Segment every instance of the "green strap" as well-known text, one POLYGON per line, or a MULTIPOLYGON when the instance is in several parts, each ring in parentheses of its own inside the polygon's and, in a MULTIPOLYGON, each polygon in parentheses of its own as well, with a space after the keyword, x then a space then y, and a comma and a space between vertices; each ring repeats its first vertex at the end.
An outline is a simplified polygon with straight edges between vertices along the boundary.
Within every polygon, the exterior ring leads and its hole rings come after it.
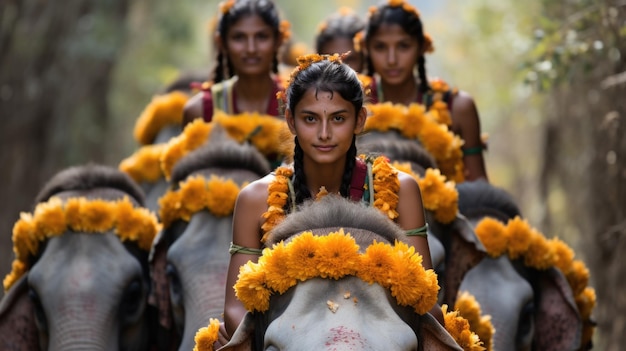
POLYGON ((408 236, 416 236, 427 237, 427 232, 428 226, 427 222, 424 226, 414 229, 408 230, 404 233, 408 236))
POLYGON ((262 255, 262 249, 251 248, 243 247, 244 246, 237 245, 231 242, 229 248, 229 252, 231 255, 237 253, 247 254, 258 255, 262 255))
POLYGON ((470 148, 464 149, 462 149, 463 153, 463 155, 472 155, 481 154, 483 151, 483 146, 479 146, 470 148))

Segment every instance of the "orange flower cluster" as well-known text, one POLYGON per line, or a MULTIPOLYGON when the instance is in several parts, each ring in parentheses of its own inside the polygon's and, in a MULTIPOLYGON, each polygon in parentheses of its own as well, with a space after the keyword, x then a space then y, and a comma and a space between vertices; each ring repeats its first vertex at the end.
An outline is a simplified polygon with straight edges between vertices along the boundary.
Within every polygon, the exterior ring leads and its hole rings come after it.
POLYGON ((291 26, 290 22, 286 20, 282 20, 280 23, 279 27, 279 31, 281 35, 281 38, 283 43, 288 41, 291 37, 291 26))
POLYGON ((459 294, 455 303, 455 310, 469 322, 470 329, 477 334, 484 347, 487 351, 493 350, 493 336, 495 332, 495 329, 491 321, 491 316, 482 316, 481 308, 475 297, 467 292, 459 294))
POLYGON ((145 145, 151 144, 154 140, 156 136, 165 126, 172 125, 179 125, 182 123, 183 111, 184 106, 190 97, 186 94, 179 91, 175 91, 170 93, 153 97, 152 101, 145 108, 135 123, 134 132, 134 137, 140 144, 145 145))
POLYGON ((445 224, 450 223, 455 220, 458 212, 458 194, 454 182, 446 180, 445 176, 442 175, 438 169, 427 169, 423 178, 412 171, 410 163, 404 163, 394 162, 393 167, 410 175, 419 183, 424 208, 434 213, 435 220, 445 224))
POLYGON ((558 268, 564 275, 568 281, 582 318, 585 323, 583 330, 583 346, 590 340, 593 334, 594 327, 590 319, 591 313, 595 305, 596 299, 595 290, 588 286, 589 278, 589 271, 581 260, 574 260, 574 252, 570 247, 558 238, 546 239, 542 233, 531 227, 526 221, 516 216, 505 225, 492 218, 486 218, 477 224, 475 231, 490 256, 497 257, 506 254, 512 259, 522 259, 526 266, 540 270, 544 270, 554 267, 558 268))
POLYGON ((233 212, 236 199, 240 191, 240 187, 231 179, 227 180, 213 175, 208 179, 200 175, 195 175, 180 183, 179 190, 168 190, 159 200, 159 214, 164 227, 168 228, 174 221, 179 220, 189 221, 192 215, 203 209, 207 210, 216 217, 225 217, 231 215, 233 212))
POLYGON ((255 113, 243 113, 235 115, 229 115, 219 111, 213 117, 212 122, 208 123, 200 119, 196 119, 187 125, 181 134, 171 139, 167 144, 161 156, 161 167, 166 179, 170 178, 172 170, 176 163, 187 154, 208 142, 211 131, 214 125, 219 125, 225 129, 230 137, 241 143, 249 141, 265 156, 280 154, 284 151, 279 136, 288 128, 285 121, 272 116, 255 113))
POLYGON ((249 262, 240 268, 238 280, 234 287, 237 297, 244 305, 247 310, 263 312, 268 310, 270 298, 274 293, 282 294, 299 282, 317 277, 337 280, 346 276, 355 276, 370 284, 378 284, 391 291, 399 305, 413 307, 416 313, 421 314, 428 312, 436 302, 439 288, 436 273, 431 269, 425 270, 422 265, 422 256, 415 252, 415 248, 399 241, 392 245, 376 242, 366 248, 364 253, 359 253, 360 247, 349 234, 340 229, 325 236, 316 236, 309 232, 305 232, 295 237, 288 243, 280 242, 273 247, 264 249, 262 255, 257 263, 249 262))
POLYGON ((13 250, 16 257, 12 264, 12 271, 5 278, 3 282, 5 291, 9 289, 29 268, 30 259, 39 253, 40 243, 50 238, 59 236, 68 231, 92 233, 104 233, 114 230, 121 241, 134 241, 143 250, 149 251, 153 240, 160 227, 155 215, 145 208, 135 208, 128 198, 116 201, 94 200, 89 200, 83 197, 71 198, 63 202, 60 198, 54 197, 47 201, 37 205, 33 214, 23 212, 13 228, 13 250))
POLYGON ((314 54, 309 54, 297 57, 297 61, 298 65, 292 71, 288 80, 285 85, 285 91, 281 91, 276 94, 277 99, 279 99, 284 105, 286 102, 286 96, 285 92, 295 79, 300 72, 305 70, 315 63, 327 60, 334 63, 341 64, 343 59, 346 54, 340 54, 336 53, 331 55, 325 54, 321 55, 316 53, 314 54))
POLYGON ((219 3, 219 10, 222 15, 223 15, 227 14, 234 5, 236 1, 237 0, 225 0, 219 3))
MULTIPOLYGON (((293 169, 286 167, 278 167, 275 171, 275 179, 270 184, 268 188, 268 197, 267 201, 268 209, 263 215, 264 221, 262 228, 264 234, 262 240, 260 241, 265 242, 267 235, 271 230, 273 228, 283 220, 286 214, 285 209, 287 202, 290 198, 290 192, 289 185, 290 179, 293 174, 293 169)), ((295 205, 295 200, 292 199, 292 210, 295 205)))
POLYGON ((219 320, 211 318, 207 327, 200 328, 196 333, 194 338, 195 344, 193 351, 214 351, 214 344, 218 339, 220 324, 219 320))
POLYGON ((372 168, 373 179, 374 197, 373 205, 386 215, 389 219, 393 220, 397 218, 400 214, 396 211, 399 199, 400 183, 397 174, 397 170, 392 167, 384 156, 379 156, 373 161, 372 168))
POLYGON ((167 144, 156 144, 152 145, 146 145, 142 147, 132 155, 122 161, 119 166, 120 170, 130 175, 136 182, 148 182, 153 183, 164 177, 161 167, 160 162, 161 155, 167 144))
POLYGON ((426 150, 436 159, 439 169, 449 179, 458 183, 464 181, 463 170, 463 156, 461 148, 463 141, 449 130, 447 126, 436 122, 432 116, 432 111, 426 112, 423 105, 414 103, 407 106, 400 104, 394 104, 389 102, 368 105, 371 114, 367 119, 365 125, 365 132, 374 130, 384 132, 391 130, 399 131, 405 138, 419 140, 426 150))
POLYGON ((454 95, 458 95, 458 89, 456 88, 451 89, 447 83, 443 79, 437 78, 429 80, 430 89, 433 95, 433 102, 430 109, 433 113, 433 119, 437 121, 438 123, 443 124, 450 126, 452 125, 452 121, 448 105, 444 100, 444 94, 450 91, 454 95))
POLYGON ((481 351, 485 350, 478 335, 471 330, 468 320, 458 313, 460 311, 454 311, 448 312, 448 305, 442 305, 442 310, 444 317, 444 324, 445 328, 461 348, 465 351, 481 351))

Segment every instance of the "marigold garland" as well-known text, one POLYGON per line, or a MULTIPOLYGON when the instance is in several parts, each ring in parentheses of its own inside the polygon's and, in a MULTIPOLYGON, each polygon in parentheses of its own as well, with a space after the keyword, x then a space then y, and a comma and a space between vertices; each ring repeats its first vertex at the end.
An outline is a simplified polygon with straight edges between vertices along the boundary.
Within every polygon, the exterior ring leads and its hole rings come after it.
POLYGON ((422 265, 422 256, 415 252, 415 248, 396 241, 394 245, 376 242, 368 247, 361 253, 355 239, 341 229, 324 236, 316 236, 309 232, 305 232, 295 237, 288 243, 280 242, 272 248, 265 248, 257 263, 250 261, 240 268, 238 280, 234 287, 237 297, 244 305, 247 310, 263 312, 269 309, 269 301, 272 294, 281 294, 301 281, 317 277, 328 279, 338 279, 348 276, 355 276, 370 284, 376 283, 391 291, 400 306, 412 306, 416 313, 423 314, 429 311, 436 302, 439 288, 436 275, 432 269, 425 270, 422 265))
POLYGON ((461 348, 465 351, 481 351, 485 350, 478 335, 471 330, 469 322, 457 311, 452 311, 448 312, 448 305, 442 305, 442 310, 444 317, 444 324, 445 328, 461 348))
POLYGON ((189 99, 188 95, 180 91, 174 91, 167 94, 155 96, 142 112, 135 124, 134 131, 134 137, 140 144, 145 145, 151 144, 154 140, 156 136, 165 126, 172 125, 180 125, 182 121, 184 106, 189 99))
POLYGON ((241 189, 232 179, 226 179, 219 177, 213 175, 208 179, 200 175, 190 177, 184 181, 180 182, 178 190, 168 190, 159 200, 159 215, 164 227, 168 228, 174 221, 179 220, 189 221, 193 214, 201 210, 206 209, 215 216, 220 217, 230 216, 233 212, 236 199, 241 189))
POLYGON ((50 238, 59 236, 68 231, 95 233, 105 233, 113 230, 121 241, 135 241, 141 250, 149 251, 153 240, 160 227, 155 215, 145 208, 135 208, 132 203, 127 197, 117 201, 110 201, 80 197, 67 199, 64 203, 59 197, 52 197, 46 202, 38 204, 33 213, 20 213, 20 219, 14 224, 12 237, 15 259, 12 264, 12 271, 4 278, 3 285, 6 292, 29 268, 29 259, 38 254, 40 243, 50 238))
MULTIPOLYGON (((399 215, 396 209, 398 204, 399 199, 398 195, 400 187, 400 183, 397 174, 397 170, 390 165, 388 160, 383 156, 379 156, 373 160, 363 155, 358 156, 366 162, 372 163, 373 182, 374 192, 373 206, 377 208, 392 220, 396 219, 399 215)), ((271 229, 273 228, 283 220, 286 214, 284 209, 291 195, 288 184, 293 173, 293 169, 286 167, 278 167, 275 172, 275 178, 270 184, 268 190, 268 200, 267 198, 268 209, 263 215, 264 221, 262 228, 264 234, 261 241, 264 242, 271 229)), ((364 184, 364 189, 367 191, 368 184, 364 184)), ((323 196, 324 193, 318 195, 323 196)), ((294 199, 291 203, 295 203, 294 199)))
POLYGON ((120 170, 130 175, 136 182, 146 182, 153 183, 164 177, 163 174, 160 163, 160 159, 166 144, 144 145, 132 155, 122 161, 119 166, 120 170))
POLYGON ((386 132, 390 130, 396 130, 406 138, 419 140, 426 150, 436 159, 439 169, 449 179, 458 183, 464 181, 463 170, 463 154, 461 148, 464 142, 449 130, 447 126, 439 123, 425 109, 421 104, 413 103, 408 106, 386 102, 367 105, 371 113, 366 120, 365 131, 377 131, 386 132))
POLYGON ((590 341, 593 334, 594 326, 590 319, 591 313, 595 305, 595 289, 588 287, 589 271, 581 260, 574 260, 574 252, 570 247, 558 238, 546 239, 543 234, 531 227, 526 221, 517 217, 508 221, 506 226, 499 226, 494 219, 486 218, 477 224, 475 232, 485 247, 490 256, 496 258, 506 253, 510 258, 523 260, 526 266, 540 270, 544 270, 554 267, 561 271, 569 283, 583 321, 583 346, 590 341))
POLYGON ((455 220, 458 213, 458 191, 456 190, 455 183, 451 181, 446 181, 446 178, 441 173, 439 169, 427 169, 423 178, 421 177, 412 170, 410 163, 393 162, 393 167, 410 175, 415 179, 420 187, 424 208, 432 212, 436 220, 445 224, 450 223, 455 220))
POLYGON ((196 333, 194 337, 195 345, 193 351, 214 351, 214 343, 218 340, 220 324, 219 320, 210 317, 209 326, 200 328, 196 333))
POLYGON ((487 315, 483 317, 478 301, 469 293, 465 291, 459 294, 455 303, 454 309, 469 322, 470 329, 477 334, 480 340, 487 351, 493 350, 493 336, 495 333, 495 329, 491 321, 491 316, 487 315))
POLYGON ((265 156, 277 155, 284 151, 279 137, 284 129, 288 128, 284 121, 272 116, 255 113, 245 113, 234 115, 229 115, 223 112, 218 112, 213 117, 213 121, 208 123, 200 119, 196 119, 187 125, 181 134, 171 139, 167 144, 161 156, 161 167, 166 179, 170 178, 172 170, 176 163, 187 154, 208 142, 211 130, 216 124, 222 126, 232 138, 241 143, 248 140, 265 156))

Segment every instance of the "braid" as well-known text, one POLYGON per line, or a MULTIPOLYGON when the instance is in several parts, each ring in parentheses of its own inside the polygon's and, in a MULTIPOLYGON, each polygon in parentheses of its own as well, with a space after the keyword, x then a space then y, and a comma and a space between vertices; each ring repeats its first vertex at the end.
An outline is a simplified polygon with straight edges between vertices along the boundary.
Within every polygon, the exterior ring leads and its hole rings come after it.
POLYGON ((226 57, 227 68, 228 70, 227 74, 228 78, 232 78, 235 74, 235 71, 231 61, 226 57))
POLYGON ((294 160, 294 174, 293 185, 295 193, 296 200, 296 204, 301 204, 307 199, 311 197, 310 191, 306 185, 306 176, 304 172, 303 159, 304 154, 297 137, 295 137, 294 160))
POLYGON ((278 52, 277 55, 274 57, 272 67, 272 71, 274 74, 278 74, 279 73, 279 69, 278 68, 279 65, 278 52))
POLYGON ((418 59, 418 71, 420 82, 420 86, 419 88, 422 93, 427 93, 430 89, 429 83, 426 74, 425 62, 425 58, 422 54, 418 59))
POLYGON ((370 56, 368 55, 366 55, 366 69, 365 74, 371 77, 373 76, 375 72, 374 68, 373 63, 370 56))
POLYGON ((340 193, 342 197, 349 197, 350 187, 352 179, 352 175, 356 160, 357 149, 356 148, 356 135, 353 136, 352 144, 346 155, 345 168, 341 186, 340 189, 340 193))
POLYGON ((223 73, 224 69, 223 64, 223 54, 221 50, 220 50, 217 57, 217 62, 216 67, 214 71, 214 75, 213 80, 214 83, 218 83, 224 80, 224 76, 223 73))

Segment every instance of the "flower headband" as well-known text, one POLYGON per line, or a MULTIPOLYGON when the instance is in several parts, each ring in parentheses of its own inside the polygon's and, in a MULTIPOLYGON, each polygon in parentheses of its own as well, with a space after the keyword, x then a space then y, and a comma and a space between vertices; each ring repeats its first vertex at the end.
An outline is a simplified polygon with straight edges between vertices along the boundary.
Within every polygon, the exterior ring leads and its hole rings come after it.
MULTIPOLYGON (((416 7, 412 5, 404 0, 388 0, 386 7, 387 6, 393 8, 402 8, 406 13, 413 14, 416 18, 420 19, 420 14, 416 7)), ((430 53, 434 52, 434 48, 433 41, 431 37, 428 33, 424 33, 424 42, 423 46, 424 53, 430 53)), ((379 11, 379 7, 371 6, 368 12, 368 16, 371 17, 379 11)), ((355 41, 355 48, 356 46, 356 39, 355 41)))
POLYGON ((14 225, 12 237, 15 259, 12 264, 12 272, 5 277, 3 284, 6 292, 29 268, 29 258, 38 254, 40 242, 60 235, 67 231, 73 231, 95 233, 105 233, 111 230, 123 241, 135 241, 142 250, 149 251, 153 240, 160 227, 156 215, 144 208, 135 208, 128 198, 116 201, 109 201, 97 199, 88 199, 83 197, 71 198, 64 202, 59 197, 53 197, 46 202, 38 204, 33 213, 21 213, 20 218, 14 225))
POLYGON ((240 268, 238 280, 234 287, 237 297, 244 305, 247 310, 263 312, 268 310, 271 294, 282 294, 299 282, 314 278, 339 279, 348 276, 355 276, 370 284, 376 283, 391 291, 391 295, 396 298, 399 305, 412 307, 416 313, 423 314, 429 311, 436 302, 439 288, 436 273, 431 269, 425 270, 422 265, 422 256, 416 252, 414 247, 398 241, 393 245, 375 241, 361 253, 359 246, 351 235, 342 229, 324 236, 317 236, 308 231, 296 236, 288 243, 280 242, 271 248, 265 248, 257 263, 250 261, 240 268))

